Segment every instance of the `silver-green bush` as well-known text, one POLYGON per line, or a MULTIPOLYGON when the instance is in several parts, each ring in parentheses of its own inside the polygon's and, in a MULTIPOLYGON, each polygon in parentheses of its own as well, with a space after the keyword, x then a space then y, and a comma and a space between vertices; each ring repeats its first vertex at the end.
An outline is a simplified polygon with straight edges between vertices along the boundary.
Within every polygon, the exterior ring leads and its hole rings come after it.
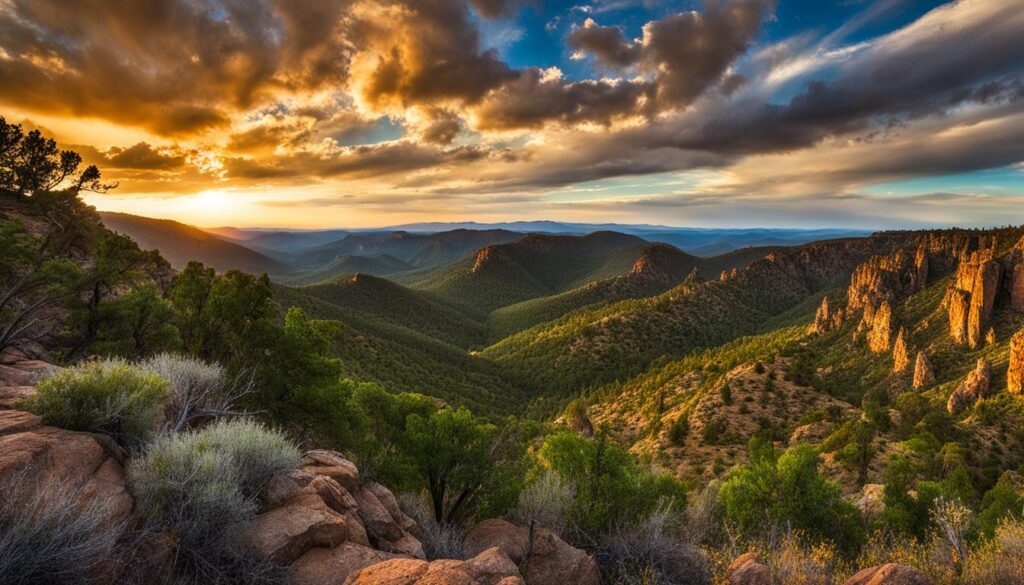
POLYGON ((252 390, 251 380, 244 375, 233 379, 220 364, 209 364, 194 357, 164 353, 140 362, 140 368, 159 376, 169 383, 169 396, 164 409, 164 431, 178 432, 222 416, 238 414, 237 402, 252 390))
POLYGON ((122 444, 131 447, 143 444, 154 432, 159 422, 168 392, 168 383, 163 379, 119 359, 108 359, 85 363, 59 372, 39 382, 36 394, 21 405, 25 408, 41 416, 45 423, 67 429, 107 434, 122 444))
POLYGON ((111 503, 93 498, 81 498, 80 489, 58 482, 37 483, 27 471, 0 481, 0 575, 5 585, 84 584, 91 581, 100 564, 110 559, 125 526, 111 522, 111 503))

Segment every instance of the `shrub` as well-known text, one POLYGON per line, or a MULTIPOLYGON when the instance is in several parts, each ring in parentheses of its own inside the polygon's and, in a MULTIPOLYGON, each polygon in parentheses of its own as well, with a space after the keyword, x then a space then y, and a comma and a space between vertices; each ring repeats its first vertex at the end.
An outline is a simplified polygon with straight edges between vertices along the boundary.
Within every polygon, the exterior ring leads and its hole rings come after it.
POLYGON ((575 497, 575 487, 553 470, 545 470, 526 485, 520 493, 516 504, 508 513, 509 521, 520 526, 528 526, 532 523, 538 524, 560 535, 565 531, 569 508, 575 497))
POLYGON ((47 424, 68 429, 108 434, 125 446, 137 446, 145 442, 152 434, 158 423, 168 391, 168 383, 161 378, 117 359, 90 362, 64 370, 39 382, 36 395, 25 401, 25 408, 41 416, 47 424))
POLYGON ((433 514, 430 502, 421 494, 405 493, 398 497, 401 509, 416 521, 420 529, 419 535, 427 560, 448 559, 465 559, 465 531, 463 527, 457 524, 445 522, 438 522, 433 514))
POLYGON ((111 522, 111 502, 95 498, 80 498, 81 491, 61 482, 31 482, 26 471, 0 482, 0 572, 4 585, 83 584, 90 582, 100 564, 111 558, 115 545, 123 530, 123 524, 111 522))
POLYGON ((595 556, 604 576, 604 581, 621 585, 711 585, 711 565, 700 549, 681 538, 681 523, 671 503, 663 502, 656 510, 638 520, 620 522, 615 528, 601 536, 595 556))
POLYGON ((765 530, 777 526, 788 526, 803 533, 814 541, 831 540, 847 553, 855 553, 863 537, 858 509, 843 499, 840 488, 818 474, 818 452, 808 445, 795 446, 779 456, 772 448, 751 443, 751 463, 734 471, 722 485, 719 496, 725 518, 737 528, 742 536, 750 538, 762 536, 765 530))
POLYGON ((250 421, 221 421, 202 430, 162 436, 153 442, 145 455, 132 461, 128 473, 138 507, 152 528, 175 531, 186 542, 200 543, 218 539, 229 524, 249 519, 256 511, 255 498, 263 485, 276 473, 293 467, 299 459, 298 450, 279 434, 250 421))
POLYGON ((669 428, 668 433, 668 438, 671 444, 675 446, 681 446, 684 444, 689 432, 689 422, 687 417, 684 413, 675 419, 669 428))
POLYGON ((169 396, 164 409, 164 430, 178 432, 217 417, 237 414, 236 403, 252 391, 252 384, 247 380, 230 380, 225 369, 218 364, 210 364, 195 358, 164 353, 148 359, 140 364, 141 368, 166 380, 169 385, 169 396))
POLYGON ((1016 518, 1007 518, 996 528, 994 537, 984 542, 968 559, 964 572, 965 581, 972 585, 1018 585, 1024 582, 1024 522, 1016 518))

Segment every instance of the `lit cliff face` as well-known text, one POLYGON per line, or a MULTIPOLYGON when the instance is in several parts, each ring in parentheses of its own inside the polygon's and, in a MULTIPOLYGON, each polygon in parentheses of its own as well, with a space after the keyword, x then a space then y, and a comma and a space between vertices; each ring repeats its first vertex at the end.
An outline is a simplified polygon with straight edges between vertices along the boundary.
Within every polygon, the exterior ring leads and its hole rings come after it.
POLYGON ((456 218, 504 219, 531 215, 591 221, 870 226, 934 223, 999 223, 1020 205, 1024 182, 1014 171, 906 186, 900 180, 1010 168, 1024 161, 1018 75, 1024 70, 1024 16, 1014 0, 964 0, 891 14, 847 2, 821 13, 821 22, 798 21, 784 0, 727 0, 684 12, 675 4, 496 0, 335 0, 322 2, 146 0, 124 10, 106 3, 11 0, 0 5, 0 116, 51 132, 121 184, 115 194, 90 200, 103 208, 172 217, 202 223, 353 225, 456 218))

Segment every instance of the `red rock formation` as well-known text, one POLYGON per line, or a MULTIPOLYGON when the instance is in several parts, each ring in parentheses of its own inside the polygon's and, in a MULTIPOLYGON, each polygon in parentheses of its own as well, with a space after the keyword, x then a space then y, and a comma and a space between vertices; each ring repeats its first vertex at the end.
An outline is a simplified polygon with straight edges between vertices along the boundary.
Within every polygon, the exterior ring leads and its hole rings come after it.
POLYGON ((965 379, 950 396, 947 402, 947 409, 950 414, 958 414, 982 398, 988 396, 990 390, 991 376, 991 368, 987 359, 983 357, 978 360, 976 367, 965 379))
POLYGON ((814 335, 820 335, 836 329, 842 325, 843 317, 842 311, 838 309, 832 310, 829 298, 826 296, 817 310, 815 315, 814 322, 809 326, 808 333, 814 335))
POLYGON ((560 539, 557 535, 542 527, 535 526, 532 551, 529 546, 529 532, 527 528, 520 527, 500 519, 489 519, 475 526, 466 536, 466 554, 472 556, 479 554, 483 551, 496 547, 518 565, 526 568, 525 578, 527 585, 557 584, 562 585, 600 585, 600 575, 596 562, 582 550, 574 548, 560 539))
POLYGON ((1010 306, 1012 310, 1019 312, 1024 312, 1024 261, 1015 267, 1012 279, 1012 283, 1010 301, 1010 306))
POLYGON ((958 344, 966 344, 968 341, 968 320, 970 308, 970 294, 957 288, 950 288, 947 292, 944 303, 947 309, 949 321, 949 330, 951 339, 958 344))
POLYGON ((889 350, 892 343, 893 333, 893 329, 895 325, 891 307, 888 301, 884 301, 878 308, 870 319, 869 324, 869 330, 867 336, 868 344, 871 351, 875 353, 881 353, 889 350))
POLYGON ((731 562, 728 568, 728 585, 772 585, 773 581, 767 567, 759 562, 755 552, 748 552, 741 555, 731 562))
POLYGON ((522 585, 523 581, 515 564, 496 548, 491 548, 466 561, 450 560, 439 560, 429 563, 423 560, 407 559, 395 559, 382 562, 362 569, 350 575, 344 581, 344 585, 414 585, 419 584, 448 585, 522 585))
POLYGON ((932 366, 924 351, 920 351, 917 355, 915 363, 913 386, 914 389, 920 389, 929 386, 935 382, 935 378, 932 366))
POLYGON ((1010 345, 1009 367, 1007 377, 1008 393, 1019 396, 1024 395, 1024 328, 1015 334, 1011 340, 1010 345))
POLYGON ((905 328, 901 327, 898 333, 893 349, 893 372, 898 373, 904 372, 910 367, 909 351, 905 340, 906 334, 905 328))
POLYGON ((932 585, 931 581, 918 570, 909 566, 889 563, 879 566, 867 568, 855 574, 846 581, 843 585, 932 585))
POLYGON ((976 348, 981 345, 989 323, 994 306, 996 295, 999 289, 1002 272, 1002 265, 992 260, 983 263, 976 272, 971 295, 967 329, 968 342, 971 348, 976 348))

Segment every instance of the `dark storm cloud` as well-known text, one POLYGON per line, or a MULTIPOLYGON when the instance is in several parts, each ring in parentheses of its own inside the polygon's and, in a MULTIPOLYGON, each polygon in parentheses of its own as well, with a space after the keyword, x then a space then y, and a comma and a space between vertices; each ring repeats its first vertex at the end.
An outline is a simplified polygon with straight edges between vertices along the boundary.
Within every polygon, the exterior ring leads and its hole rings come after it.
POLYGON ((592 55, 602 64, 611 68, 625 68, 636 64, 641 54, 641 46, 626 39, 620 28, 611 26, 601 26, 589 18, 583 26, 572 31, 567 38, 568 45, 575 50, 585 52, 592 55))
POLYGON ((973 11, 970 19, 945 21, 943 12, 955 10, 956 4, 939 9, 925 18, 934 22, 920 22, 879 41, 844 65, 835 79, 810 81, 804 90, 782 105, 767 103, 759 96, 720 109, 696 129, 682 132, 674 144, 683 148, 698 148, 737 153, 757 153, 790 150, 810 146, 825 138, 945 113, 967 104, 988 104, 1003 101, 1013 102, 1024 97, 1020 75, 1024 73, 1024 37, 1020 12, 1009 5, 1006 10, 973 11))
POLYGON ((477 118, 477 130, 504 130, 528 128, 539 128, 551 122, 570 124, 585 122, 608 124, 618 117, 635 113, 639 100, 649 88, 647 83, 629 81, 615 82, 590 80, 578 82, 567 82, 559 77, 546 77, 544 70, 530 69, 522 73, 518 79, 493 92, 475 111, 477 118))
POLYGON ((618 28, 598 25, 591 19, 568 36, 571 48, 591 54, 604 66, 614 68, 636 67, 654 77, 658 108, 671 109, 687 105, 719 81, 731 65, 744 54, 760 33, 762 23, 774 10, 775 0, 734 0, 727 2, 709 2, 703 13, 694 11, 679 13, 645 25, 642 38, 635 41, 627 40, 618 28))

